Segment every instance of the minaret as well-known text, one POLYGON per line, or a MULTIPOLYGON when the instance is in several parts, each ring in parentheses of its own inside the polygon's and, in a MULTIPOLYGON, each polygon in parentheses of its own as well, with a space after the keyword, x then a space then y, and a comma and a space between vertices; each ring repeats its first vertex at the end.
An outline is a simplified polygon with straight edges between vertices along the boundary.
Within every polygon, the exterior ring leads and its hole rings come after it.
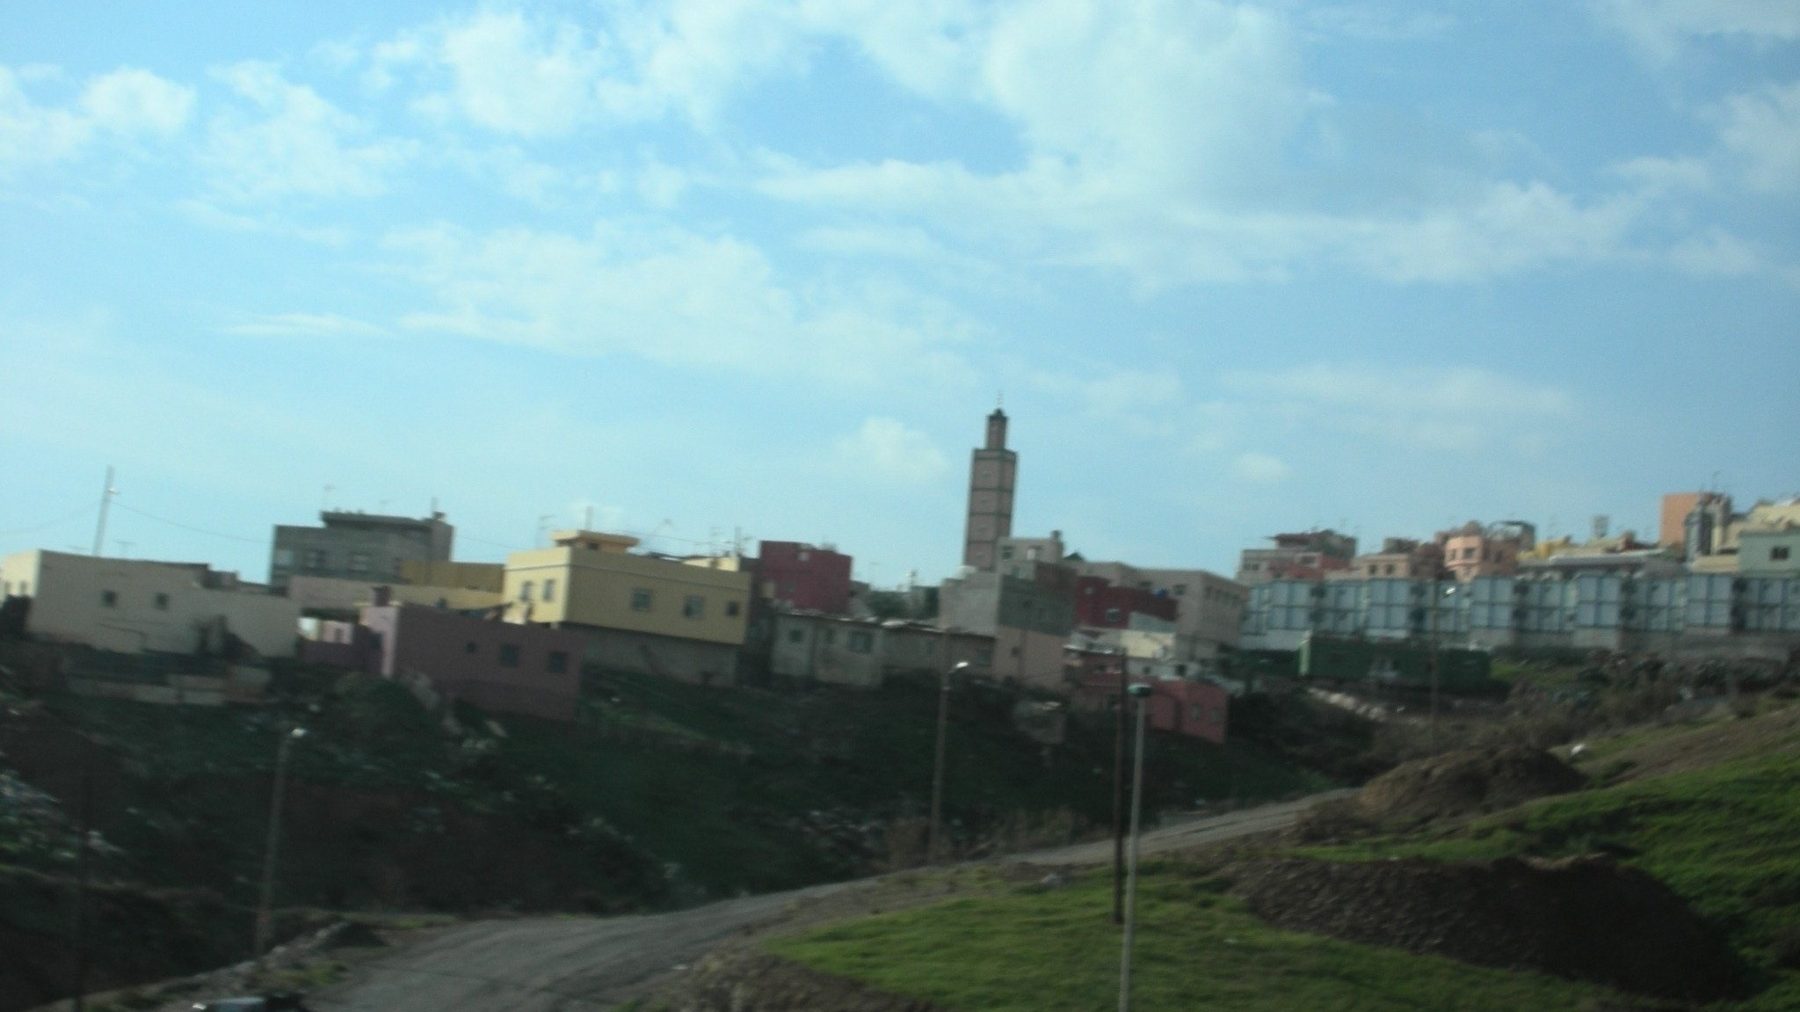
POLYGON ((1006 447, 1007 416, 997 407, 987 418, 985 446, 973 450, 963 564, 981 571, 990 571, 995 568, 998 539, 1010 537, 1018 456, 1006 447))

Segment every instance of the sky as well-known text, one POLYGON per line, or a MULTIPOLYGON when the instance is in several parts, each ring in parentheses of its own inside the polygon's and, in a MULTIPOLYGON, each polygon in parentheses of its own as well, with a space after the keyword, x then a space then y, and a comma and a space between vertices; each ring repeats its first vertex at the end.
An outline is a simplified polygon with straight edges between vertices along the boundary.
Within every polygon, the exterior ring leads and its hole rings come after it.
POLYGON ((763 539, 835 544, 874 585, 938 581, 960 563, 968 466, 988 412, 1003 402, 1020 459, 1014 533, 1060 532, 1086 558, 1233 572, 1238 552, 1277 532, 1335 526, 1373 544, 1473 520, 1528 519, 1544 534, 1586 534, 1597 515, 1653 538, 1662 493, 1716 487, 1745 502, 1800 493, 1800 4, 1778 0, 1397 4, 1146 0, 477 3, 106 4, 64 0, 8 4, 0 59, 0 550, 92 550, 106 467, 117 467, 104 554, 200 561, 263 578, 273 524, 314 523, 322 506, 421 516, 436 504, 458 528, 458 557, 490 561, 586 519, 669 552, 763 539))

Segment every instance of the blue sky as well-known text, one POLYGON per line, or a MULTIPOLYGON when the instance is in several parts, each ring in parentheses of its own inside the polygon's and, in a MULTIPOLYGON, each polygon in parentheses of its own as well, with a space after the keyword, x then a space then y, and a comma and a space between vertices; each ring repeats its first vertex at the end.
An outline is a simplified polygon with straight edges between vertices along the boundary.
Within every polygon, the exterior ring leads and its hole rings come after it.
POLYGON ((321 505, 422 515, 434 498, 459 528, 459 556, 489 560, 586 515, 675 551, 733 536, 834 542, 878 585, 945 576, 959 560, 967 457, 1000 395, 1021 457, 1016 532, 1059 530, 1087 556, 1232 571, 1237 551, 1276 531, 1338 525, 1373 541, 1474 519, 1524 518, 1551 533, 1583 532, 1594 514, 1651 533, 1661 492, 1713 486, 1750 500, 1800 492, 1800 7, 1789 0, 1420 5, 1043 0, 1018 4, 674 1, 553 5, 183 4, 13 4, 0 40, 0 431, 0 550, 90 548, 104 467, 120 469, 106 552, 207 561, 262 576, 271 524, 311 522, 321 505))

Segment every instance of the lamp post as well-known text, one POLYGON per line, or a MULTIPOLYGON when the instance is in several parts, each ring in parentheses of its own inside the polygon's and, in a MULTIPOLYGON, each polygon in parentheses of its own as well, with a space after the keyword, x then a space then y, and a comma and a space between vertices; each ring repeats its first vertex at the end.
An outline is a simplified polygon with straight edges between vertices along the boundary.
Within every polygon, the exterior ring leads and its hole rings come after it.
POLYGON ((1116 713, 1112 814, 1114 844, 1112 921, 1116 924, 1124 924, 1123 900, 1125 869, 1124 845, 1125 835, 1125 741, 1127 732, 1128 710, 1127 699, 1129 690, 1128 655, 1121 653, 1117 672, 1119 692, 1116 713))
POLYGON ((1133 782, 1130 821, 1130 842, 1125 900, 1124 921, 1120 977, 1119 1012, 1128 1012, 1130 1007, 1132 954, 1135 934, 1135 895, 1140 845, 1140 826, 1144 746, 1147 700, 1152 692, 1151 686, 1143 682, 1129 686, 1128 692, 1137 702, 1133 782))
POLYGON ((286 772, 292 745, 308 734, 304 727, 294 727, 280 739, 274 772, 270 813, 263 862, 259 902, 255 925, 253 958, 260 960, 266 952, 271 938, 273 888, 285 788, 286 772))
POLYGON ((947 710, 951 676, 963 672, 971 665, 966 661, 961 661, 944 668, 940 684, 936 730, 935 755, 931 807, 927 846, 927 863, 935 864, 938 859, 947 734, 947 710))

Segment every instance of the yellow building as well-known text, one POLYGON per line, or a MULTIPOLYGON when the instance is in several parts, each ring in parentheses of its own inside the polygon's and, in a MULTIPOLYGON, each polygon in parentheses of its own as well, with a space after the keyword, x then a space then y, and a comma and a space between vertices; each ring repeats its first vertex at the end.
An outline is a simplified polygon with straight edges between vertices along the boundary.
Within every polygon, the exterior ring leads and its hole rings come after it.
POLYGON ((604 665, 698 681, 728 680, 734 675, 736 652, 745 640, 751 584, 749 573, 630 553, 638 539, 623 535, 577 530, 553 533, 553 548, 516 552, 508 556, 503 590, 508 620, 591 630, 589 660, 604 665))

